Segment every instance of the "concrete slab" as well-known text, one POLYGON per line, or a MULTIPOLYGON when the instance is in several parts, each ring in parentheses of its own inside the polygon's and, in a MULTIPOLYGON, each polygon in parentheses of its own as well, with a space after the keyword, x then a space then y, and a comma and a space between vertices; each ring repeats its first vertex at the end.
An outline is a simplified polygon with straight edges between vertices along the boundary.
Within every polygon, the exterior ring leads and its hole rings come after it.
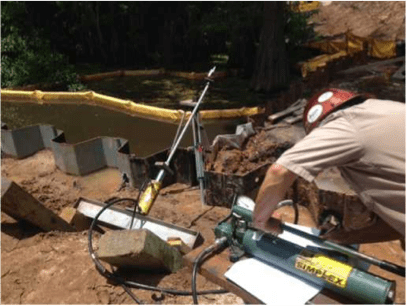
POLYGON ((133 230, 109 231, 104 234, 99 241, 98 250, 98 255, 99 259, 108 263, 114 266, 123 267, 130 267, 140 269, 157 271, 164 270, 174 272, 183 267, 183 261, 181 253, 175 248, 170 246, 164 241, 150 231, 145 229, 139 229, 133 230))
POLYGON ((47 208, 39 201, 14 182, 2 177, 1 180, 1 210, 10 216, 17 220, 22 219, 27 221, 46 231, 58 230, 61 231, 74 231, 74 228, 64 220, 47 208))

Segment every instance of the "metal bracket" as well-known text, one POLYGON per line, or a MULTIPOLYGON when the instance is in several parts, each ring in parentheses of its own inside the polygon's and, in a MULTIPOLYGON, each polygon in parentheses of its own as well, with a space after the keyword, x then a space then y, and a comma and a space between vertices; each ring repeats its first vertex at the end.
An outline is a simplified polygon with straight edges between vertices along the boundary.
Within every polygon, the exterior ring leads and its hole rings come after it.
POLYGON ((174 175, 174 171, 164 162, 160 161, 156 161, 155 164, 155 166, 161 169, 165 169, 164 170, 172 175, 174 175))

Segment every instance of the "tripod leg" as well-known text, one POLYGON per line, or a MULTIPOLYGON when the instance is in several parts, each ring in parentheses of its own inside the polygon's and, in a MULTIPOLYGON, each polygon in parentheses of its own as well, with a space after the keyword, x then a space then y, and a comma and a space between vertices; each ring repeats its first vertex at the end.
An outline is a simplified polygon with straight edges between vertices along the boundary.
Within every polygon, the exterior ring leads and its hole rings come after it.
POLYGON ((201 139, 199 120, 198 118, 199 114, 194 117, 193 126, 193 132, 194 146, 195 160, 197 176, 197 178, 200 188, 201 199, 202 205, 206 205, 205 198, 205 194, 204 173, 203 150, 201 139))

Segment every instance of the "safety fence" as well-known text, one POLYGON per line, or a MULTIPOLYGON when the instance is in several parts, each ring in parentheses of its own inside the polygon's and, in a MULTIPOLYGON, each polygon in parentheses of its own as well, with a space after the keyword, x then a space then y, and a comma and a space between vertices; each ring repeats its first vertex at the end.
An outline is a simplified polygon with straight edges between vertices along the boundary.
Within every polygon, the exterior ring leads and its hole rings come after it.
POLYGON ((309 12, 317 10, 321 7, 321 2, 319 1, 290 1, 289 4, 290 9, 295 12, 302 13, 309 12))
MULTIPOLYGON (((154 120, 176 123, 180 122, 184 114, 184 110, 174 110, 156 107, 138 103, 129 100, 125 100, 96 93, 92 91, 84 92, 45 92, 37 90, 33 91, 11 90, 1 90, 1 100, 7 102, 19 102, 43 104, 53 104, 70 103, 95 105, 118 111, 132 115, 154 120)), ((202 120, 230 119, 259 114, 265 111, 260 107, 243 107, 239 109, 215 110, 205 110, 199 112, 202 120)), ((185 119, 189 118, 191 111, 185 112, 185 119)))
POLYGON ((345 40, 328 40, 311 42, 306 45, 307 47, 317 49, 327 53, 311 59, 301 64, 301 71, 304 78, 320 69, 324 69, 328 63, 340 59, 353 56, 358 53, 365 53, 367 56, 378 59, 386 59, 395 57, 397 54, 396 41, 388 41, 380 40, 369 37, 360 37, 355 35, 348 31, 345 35, 345 40))

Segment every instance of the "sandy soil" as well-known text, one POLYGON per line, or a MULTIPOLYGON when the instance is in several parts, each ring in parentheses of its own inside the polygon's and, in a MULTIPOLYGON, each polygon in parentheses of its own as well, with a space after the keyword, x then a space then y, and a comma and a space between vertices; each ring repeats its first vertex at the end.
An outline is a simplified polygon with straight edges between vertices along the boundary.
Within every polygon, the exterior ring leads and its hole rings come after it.
POLYGON ((383 40, 405 40, 405 1, 333 1, 328 5, 323 7, 319 10, 318 14, 314 15, 312 19, 315 23, 315 31, 324 36, 333 36, 344 33, 349 30, 355 35, 363 37, 371 36, 371 37, 383 40))
MULTIPOLYGON (((23 222, 17 222, 10 217, 2 213, 2 235, 1 239, 2 263, 2 304, 134 304, 121 287, 112 286, 95 269, 87 250, 87 231, 76 233, 43 233, 23 222)), ((52 151, 44 150, 28 158, 19 161, 9 158, 2 158, 2 176, 14 181, 43 202, 46 207, 58 213, 65 207, 71 206, 81 197, 103 201, 116 197, 136 197, 138 190, 128 189, 116 192, 120 184, 120 172, 115 169, 107 169, 82 177, 68 176, 55 167, 52 151)), ((163 189, 152 210, 150 216, 185 227, 200 231, 205 238, 205 243, 214 242, 213 229, 217 222, 228 214, 228 209, 217 207, 202 207, 198 190, 176 184, 163 189)), ((135 276, 135 280, 148 284, 153 284, 163 287, 189 290, 191 274, 186 267, 173 275, 142 274, 135 276)), ((200 297, 200 304, 240 304, 243 300, 231 294, 200 297)), ((191 297, 174 296, 166 295, 161 304, 192 304, 191 297)), ((219 289, 216 285, 209 282, 204 277, 198 277, 198 290, 219 289)), ((150 291, 137 290, 136 295, 148 304, 155 304, 150 291)))
MULTIPOLYGON (((75 233, 62 233, 56 232, 44 233, 24 222, 18 222, 2 213, 1 220, 2 224, 1 243, 2 303, 7 304, 132 304, 133 302, 120 286, 114 286, 98 273, 91 260, 87 248, 87 231, 75 233)), ((2 176, 13 180, 43 202, 45 206, 58 213, 65 207, 72 206, 81 197, 102 201, 117 197, 136 197, 137 191, 130 188, 117 192, 120 182, 120 172, 115 169, 107 169, 82 177, 76 177, 65 174, 56 168, 51 151, 45 150, 23 160, 17 160, 6 157, 2 159, 2 176)), ((150 216, 200 232, 205 240, 205 245, 214 241, 213 227, 230 212, 227 208, 201 206, 198 189, 180 184, 175 184, 163 189, 151 211, 150 216)), ((187 267, 175 273, 167 275, 142 273, 132 276, 133 281, 163 287, 190 290, 191 274, 187 267)), ((396 241, 363 245, 361 249, 364 253, 399 264, 405 265, 404 253, 396 241)), ((132 289, 138 298, 149 304, 192 304, 191 297, 167 295, 161 296, 148 291, 132 289)), ((231 293, 220 295, 211 295, 200 297, 200 304, 242 304, 243 300, 231 293)), ((396 302, 405 303, 405 279, 373 267, 371 271, 376 274, 396 281, 398 286, 396 302)), ((311 226, 315 225, 310 214, 305 207, 300 207, 300 224, 311 226)), ((293 222, 293 214, 289 208, 284 208, 276 212, 276 216, 288 222, 293 222)), ((199 290, 219 289, 216 285, 199 276, 198 285, 199 290)))

